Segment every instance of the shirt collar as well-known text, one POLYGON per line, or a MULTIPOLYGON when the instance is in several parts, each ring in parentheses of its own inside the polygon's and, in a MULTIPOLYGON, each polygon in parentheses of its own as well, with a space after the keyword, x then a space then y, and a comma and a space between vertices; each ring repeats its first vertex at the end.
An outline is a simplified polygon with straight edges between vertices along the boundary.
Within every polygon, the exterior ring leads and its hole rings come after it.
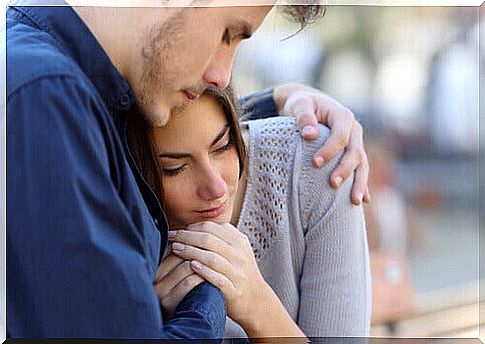
POLYGON ((127 82, 112 63, 109 57, 85 24, 72 8, 62 0, 49 0, 56 6, 36 6, 36 3, 46 4, 46 0, 40 1, 31 0, 17 3, 24 5, 28 3, 28 7, 15 7, 41 29, 49 33, 59 44, 66 54, 73 58, 91 81, 105 102, 108 108, 126 110, 130 108, 136 100, 127 82))

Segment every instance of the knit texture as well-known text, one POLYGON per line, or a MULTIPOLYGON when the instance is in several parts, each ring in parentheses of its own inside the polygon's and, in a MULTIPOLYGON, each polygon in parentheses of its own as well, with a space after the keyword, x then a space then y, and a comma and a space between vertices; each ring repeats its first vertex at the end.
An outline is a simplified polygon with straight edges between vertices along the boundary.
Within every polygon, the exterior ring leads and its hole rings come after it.
MULTIPOLYGON (((249 127, 249 172, 246 192, 237 228, 248 236, 260 270, 267 283, 271 286, 291 316, 307 336, 365 336, 369 335, 370 321, 371 290, 368 249, 362 207, 351 205, 350 194, 353 177, 348 178, 337 191, 332 189, 328 182, 330 174, 340 159, 341 154, 321 169, 313 168, 312 156, 329 136, 329 129, 321 125, 319 139, 312 141, 303 141, 294 118, 279 117, 246 122, 249 127)), ((228 318, 225 337, 246 337, 245 333, 240 326, 228 318)))

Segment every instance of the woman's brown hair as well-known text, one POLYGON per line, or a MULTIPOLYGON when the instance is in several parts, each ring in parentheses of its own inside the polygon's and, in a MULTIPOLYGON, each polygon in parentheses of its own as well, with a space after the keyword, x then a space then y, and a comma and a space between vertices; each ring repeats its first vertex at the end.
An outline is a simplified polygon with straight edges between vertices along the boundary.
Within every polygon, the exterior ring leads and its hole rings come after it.
MULTIPOLYGON (((162 176, 155 151, 151 132, 152 128, 143 115, 139 113, 133 113, 128 116, 126 132, 128 146, 135 162, 141 173, 162 203, 163 200, 163 191, 161 181, 162 176)), ((239 160, 239 177, 242 177, 246 162, 247 150, 243 140, 239 122, 240 109, 232 89, 229 85, 226 89, 209 88, 204 92, 202 96, 209 96, 216 102, 224 113, 229 126, 231 138, 234 142, 237 152, 239 160)), ((203 121, 203 113, 201 118, 203 121)))

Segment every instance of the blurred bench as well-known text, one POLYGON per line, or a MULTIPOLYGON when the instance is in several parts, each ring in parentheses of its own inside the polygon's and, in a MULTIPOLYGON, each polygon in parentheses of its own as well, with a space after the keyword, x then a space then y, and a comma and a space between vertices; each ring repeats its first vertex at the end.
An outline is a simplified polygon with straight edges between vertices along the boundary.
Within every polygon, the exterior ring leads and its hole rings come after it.
MULTIPOLYGON (((485 291, 481 294, 482 300, 479 301, 479 293, 478 282, 460 286, 429 292, 417 294, 415 298, 416 304, 415 312, 411 315, 402 317, 394 322, 391 327, 388 323, 378 321, 374 322, 371 330, 371 336, 425 337, 470 337, 477 338, 479 335, 479 326, 485 327, 485 318, 479 319, 479 308, 485 309, 485 291)), ((484 285, 485 281, 480 284, 484 285)))

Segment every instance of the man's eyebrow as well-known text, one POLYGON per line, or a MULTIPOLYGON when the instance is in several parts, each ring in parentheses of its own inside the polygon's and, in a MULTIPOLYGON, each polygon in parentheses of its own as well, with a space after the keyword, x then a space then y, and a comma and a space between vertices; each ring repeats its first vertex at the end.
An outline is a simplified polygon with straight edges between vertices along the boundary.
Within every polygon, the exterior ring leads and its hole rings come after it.
POLYGON ((224 127, 215 138, 211 144, 210 147, 214 146, 214 145, 222 139, 228 131, 229 130, 229 126, 227 123, 224 127))

